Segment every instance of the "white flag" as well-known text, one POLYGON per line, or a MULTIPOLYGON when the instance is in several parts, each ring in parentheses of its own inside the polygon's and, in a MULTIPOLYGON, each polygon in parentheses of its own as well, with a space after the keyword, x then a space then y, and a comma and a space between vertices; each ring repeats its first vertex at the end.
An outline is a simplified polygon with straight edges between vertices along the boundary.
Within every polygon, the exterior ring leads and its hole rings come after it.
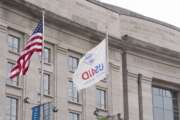
POLYGON ((106 40, 103 40, 101 43, 86 53, 80 60, 78 67, 73 76, 73 80, 75 84, 79 91, 80 89, 86 88, 102 80, 106 77, 107 71, 107 57, 106 44, 106 40))

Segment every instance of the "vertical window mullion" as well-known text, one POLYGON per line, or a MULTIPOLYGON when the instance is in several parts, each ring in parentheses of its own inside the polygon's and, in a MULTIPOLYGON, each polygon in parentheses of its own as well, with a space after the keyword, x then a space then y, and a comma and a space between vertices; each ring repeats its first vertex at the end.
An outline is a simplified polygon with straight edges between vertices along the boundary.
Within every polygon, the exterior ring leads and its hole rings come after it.
POLYGON ((72 83, 72 93, 73 97, 72 95, 72 100, 75 101, 75 94, 73 82, 72 83))
POLYGON ((12 114, 12 99, 10 99, 10 119, 12 119, 12 116, 11 118, 12 114))
POLYGON ((101 94, 104 92, 100 91, 100 108, 104 107, 102 105, 102 99, 103 95, 101 94))
POLYGON ((103 93, 103 107, 105 110, 106 104, 106 102, 105 104, 106 100, 106 94, 104 90, 103 93))
POLYGON ((162 94, 163 92, 162 96, 163 100, 162 98, 163 106, 163 119, 165 120, 165 108, 164 104, 165 106, 164 101, 165 101, 164 98, 165 100, 164 94, 164 90, 161 91, 163 91, 162 94))

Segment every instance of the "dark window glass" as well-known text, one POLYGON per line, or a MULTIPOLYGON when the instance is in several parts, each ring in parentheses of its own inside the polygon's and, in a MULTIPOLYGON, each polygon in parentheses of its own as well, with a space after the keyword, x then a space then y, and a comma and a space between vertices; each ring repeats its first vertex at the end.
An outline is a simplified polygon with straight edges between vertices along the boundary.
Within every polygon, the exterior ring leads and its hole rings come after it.
POLYGON ((177 105, 178 107, 177 98, 177 92, 171 90, 155 87, 153 87, 153 114, 154 120, 178 120, 178 109, 177 105))

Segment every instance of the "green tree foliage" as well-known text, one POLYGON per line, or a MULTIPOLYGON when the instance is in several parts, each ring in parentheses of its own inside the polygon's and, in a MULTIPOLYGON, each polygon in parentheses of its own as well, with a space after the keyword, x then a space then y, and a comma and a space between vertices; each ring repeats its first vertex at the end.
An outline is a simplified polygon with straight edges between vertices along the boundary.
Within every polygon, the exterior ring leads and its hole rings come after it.
POLYGON ((108 120, 108 118, 106 117, 98 117, 97 120, 108 120))

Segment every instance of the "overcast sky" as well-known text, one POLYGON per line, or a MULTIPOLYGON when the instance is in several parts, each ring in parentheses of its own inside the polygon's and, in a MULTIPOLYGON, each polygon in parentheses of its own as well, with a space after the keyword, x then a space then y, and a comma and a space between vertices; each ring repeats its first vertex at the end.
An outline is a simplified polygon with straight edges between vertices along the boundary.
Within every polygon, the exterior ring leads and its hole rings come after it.
POLYGON ((101 0, 99 1, 104 2, 116 5, 121 7, 124 8, 128 9, 141 14, 145 16, 157 19, 173 25, 180 27, 180 0, 101 0))

